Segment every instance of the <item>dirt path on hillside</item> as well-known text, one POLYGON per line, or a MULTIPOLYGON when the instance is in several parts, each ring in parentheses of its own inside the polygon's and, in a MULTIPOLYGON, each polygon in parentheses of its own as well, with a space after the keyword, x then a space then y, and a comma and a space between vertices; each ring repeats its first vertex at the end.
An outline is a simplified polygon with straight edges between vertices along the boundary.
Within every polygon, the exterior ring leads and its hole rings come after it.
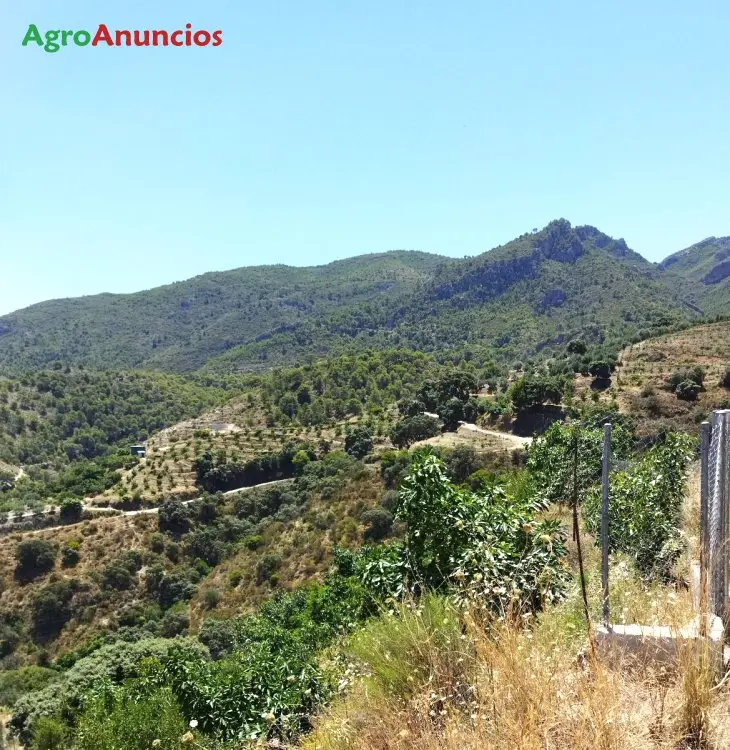
MULTIPOLYGON (((115 508, 84 505, 82 509, 91 513, 95 516, 103 516, 118 518, 159 513, 160 506, 129 511, 119 511, 115 508)), ((228 496, 247 492, 265 487, 294 481, 290 478, 286 478, 235 489, 224 492, 223 496, 228 496)), ((60 528, 69 528, 81 524, 90 519, 83 519, 73 523, 59 524, 31 530, 16 529, 17 533, 28 534, 35 534, 45 531, 54 530, 60 528)), ((8 514, 8 522, 0 526, 0 531, 5 531, 9 533, 16 531, 13 527, 15 515, 8 514)), ((21 514, 22 518, 32 518, 38 515, 49 515, 49 510, 45 509, 39 513, 31 511, 21 514)), ((200 496, 179 502, 182 505, 188 505, 201 499, 200 496)))
POLYGON ((457 432, 472 432, 501 439, 509 443, 518 448, 523 448, 529 446, 532 442, 532 437, 524 437, 496 430, 482 428, 474 424, 462 422, 457 432))

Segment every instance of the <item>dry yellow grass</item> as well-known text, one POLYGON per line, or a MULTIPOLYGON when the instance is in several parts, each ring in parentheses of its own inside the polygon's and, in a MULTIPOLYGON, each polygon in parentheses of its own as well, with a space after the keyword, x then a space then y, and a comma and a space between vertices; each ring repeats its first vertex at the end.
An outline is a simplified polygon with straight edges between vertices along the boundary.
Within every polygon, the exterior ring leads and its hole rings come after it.
POLYGON ((492 622, 486 629, 468 614, 463 632, 446 621, 436 623, 417 613, 400 613, 401 626, 380 627, 364 645, 360 635, 351 647, 367 676, 356 681, 350 692, 317 720, 315 732, 301 742, 301 750, 465 750, 587 750, 675 750, 680 747, 725 749, 730 742, 729 697, 726 691, 713 689, 707 668, 686 659, 676 675, 647 665, 632 664, 631 669, 610 668, 592 656, 585 642, 572 640, 549 623, 528 630, 516 623, 492 622))
MULTIPOLYGON (((722 684, 714 687, 708 663, 689 648, 681 650, 678 669, 671 671, 651 663, 606 664, 592 651, 584 617, 579 587, 576 580, 565 601, 551 607, 536 620, 482 621, 472 612, 459 617, 442 602, 404 606, 395 617, 387 615, 354 637, 349 647, 354 666, 349 690, 316 720, 315 731, 301 741, 301 750, 588 750, 674 750, 696 748, 719 750, 730 747, 730 691, 722 684)), ((610 585, 612 621, 667 625, 679 631, 694 615, 690 592, 686 588, 646 584, 637 578, 627 558, 612 558, 610 585)), ((600 621, 600 554, 587 534, 584 543, 590 609, 593 623, 600 621)), ((686 530, 692 546, 696 543, 695 525, 697 481, 693 470, 688 487, 686 530)), ((575 555, 575 544, 569 543, 571 558, 575 555)))

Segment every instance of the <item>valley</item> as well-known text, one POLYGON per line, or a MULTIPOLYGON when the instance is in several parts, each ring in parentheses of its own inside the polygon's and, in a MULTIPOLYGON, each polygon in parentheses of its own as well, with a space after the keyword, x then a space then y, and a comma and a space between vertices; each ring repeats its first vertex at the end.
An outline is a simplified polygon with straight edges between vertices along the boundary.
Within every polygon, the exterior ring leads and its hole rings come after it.
MULTIPOLYGON (((484 684, 466 701, 459 671, 434 675, 409 640, 416 631, 434 647, 428 663, 467 658, 475 685, 534 633, 541 660, 551 642, 560 658, 559 674, 599 700, 575 669, 589 634, 578 596, 577 549, 568 532, 572 487, 579 498, 592 614, 600 609, 595 534, 600 427, 608 419, 614 423, 617 498, 641 535, 619 530, 611 543, 614 608, 624 618, 682 619, 690 606, 682 589, 697 551, 696 532, 684 521, 696 490, 688 489, 699 423, 730 402, 730 323, 723 318, 722 240, 705 241, 656 266, 593 227, 572 227, 562 219, 481 256, 455 261, 420 253, 390 253, 307 269, 264 267, 204 276, 145 293, 46 302, 0 319, 0 703, 8 704, 8 729, 35 750, 44 731, 79 750, 108 730, 107 750, 124 734, 123 717, 130 715, 147 742, 161 738, 177 749, 186 730, 204 750, 235 750, 250 746, 373 749, 381 732, 394 733, 394 704, 405 717, 393 747, 427 746, 439 732, 423 723, 423 706, 440 705, 453 736, 491 748, 515 739, 501 719, 472 719, 489 710, 484 684), (382 670, 379 653, 404 653, 413 683, 382 670), (352 736, 341 718, 360 700, 370 725, 352 736), (425 686, 443 677, 444 697, 430 698, 425 686), (515 606, 525 626, 495 620, 515 606), (452 653, 452 630, 469 645, 452 653), (644 524, 647 507, 662 523, 644 524), (658 466, 663 484, 648 490, 658 466)), ((605 671, 615 689, 645 692, 640 712, 655 704, 654 688, 605 671)), ((509 679, 527 692, 521 663, 509 679)))

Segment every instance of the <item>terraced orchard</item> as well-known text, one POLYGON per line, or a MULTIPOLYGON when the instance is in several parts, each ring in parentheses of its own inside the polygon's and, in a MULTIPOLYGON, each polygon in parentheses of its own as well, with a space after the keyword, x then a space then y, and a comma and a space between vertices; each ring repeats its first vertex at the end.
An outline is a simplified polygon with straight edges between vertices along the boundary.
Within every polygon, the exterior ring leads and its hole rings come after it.
POLYGON ((211 454, 219 464, 241 464, 267 453, 280 451, 287 443, 306 441, 315 445, 326 444, 332 449, 342 448, 349 425, 364 421, 372 427, 376 442, 384 443, 389 427, 395 416, 385 412, 376 419, 365 416, 345 419, 325 425, 304 426, 295 422, 287 424, 270 420, 261 392, 251 392, 215 408, 199 417, 178 423, 152 436, 146 444, 146 456, 129 469, 122 473, 120 481, 110 489, 92 499, 90 504, 104 504, 127 500, 155 503, 167 499, 186 499, 197 495, 195 460, 205 453, 211 454))
POLYGON ((621 409, 636 419, 642 432, 668 428, 694 431, 698 423, 707 418, 711 409, 730 407, 730 321, 721 322, 695 327, 676 333, 640 342, 621 351, 613 388, 621 409))

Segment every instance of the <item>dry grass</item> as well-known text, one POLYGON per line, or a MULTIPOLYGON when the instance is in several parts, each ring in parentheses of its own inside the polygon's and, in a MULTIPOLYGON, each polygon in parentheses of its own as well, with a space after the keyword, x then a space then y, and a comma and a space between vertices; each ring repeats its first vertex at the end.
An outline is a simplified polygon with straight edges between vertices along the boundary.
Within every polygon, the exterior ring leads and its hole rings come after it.
MULTIPOLYGON (((460 618, 442 601, 432 599, 418 609, 405 605, 395 616, 386 615, 353 639, 349 650, 366 677, 354 680, 348 692, 318 719, 315 731, 301 742, 302 750, 540 750, 667 750, 694 749, 721 750, 730 746, 730 693, 722 684, 714 688, 707 655, 688 646, 680 651, 676 671, 651 663, 605 661, 591 649, 577 580, 564 601, 551 607, 534 622, 530 617, 482 623, 469 612, 460 618)), ((687 588, 645 584, 637 578, 628 559, 617 556, 612 562, 610 581, 612 621, 667 625, 678 631, 693 618, 691 595, 687 588)), ((592 621, 600 621, 600 555, 588 536, 584 540, 588 595, 592 621)), ((688 509, 696 506, 696 481, 689 480, 688 509)))
POLYGON ((687 659, 675 676, 647 665, 633 666, 631 670, 606 666, 551 627, 537 626, 529 630, 514 622, 491 622, 486 629, 468 614, 461 629, 458 618, 443 605, 430 602, 417 611, 407 609, 376 623, 354 639, 351 651, 359 658, 368 676, 355 683, 351 691, 318 720, 315 731, 301 743, 302 750, 404 750, 409 747, 430 750, 584 750, 589 747, 604 750, 675 750, 679 748, 726 748, 730 739, 727 716, 730 700, 725 692, 712 690, 707 668, 687 659))

